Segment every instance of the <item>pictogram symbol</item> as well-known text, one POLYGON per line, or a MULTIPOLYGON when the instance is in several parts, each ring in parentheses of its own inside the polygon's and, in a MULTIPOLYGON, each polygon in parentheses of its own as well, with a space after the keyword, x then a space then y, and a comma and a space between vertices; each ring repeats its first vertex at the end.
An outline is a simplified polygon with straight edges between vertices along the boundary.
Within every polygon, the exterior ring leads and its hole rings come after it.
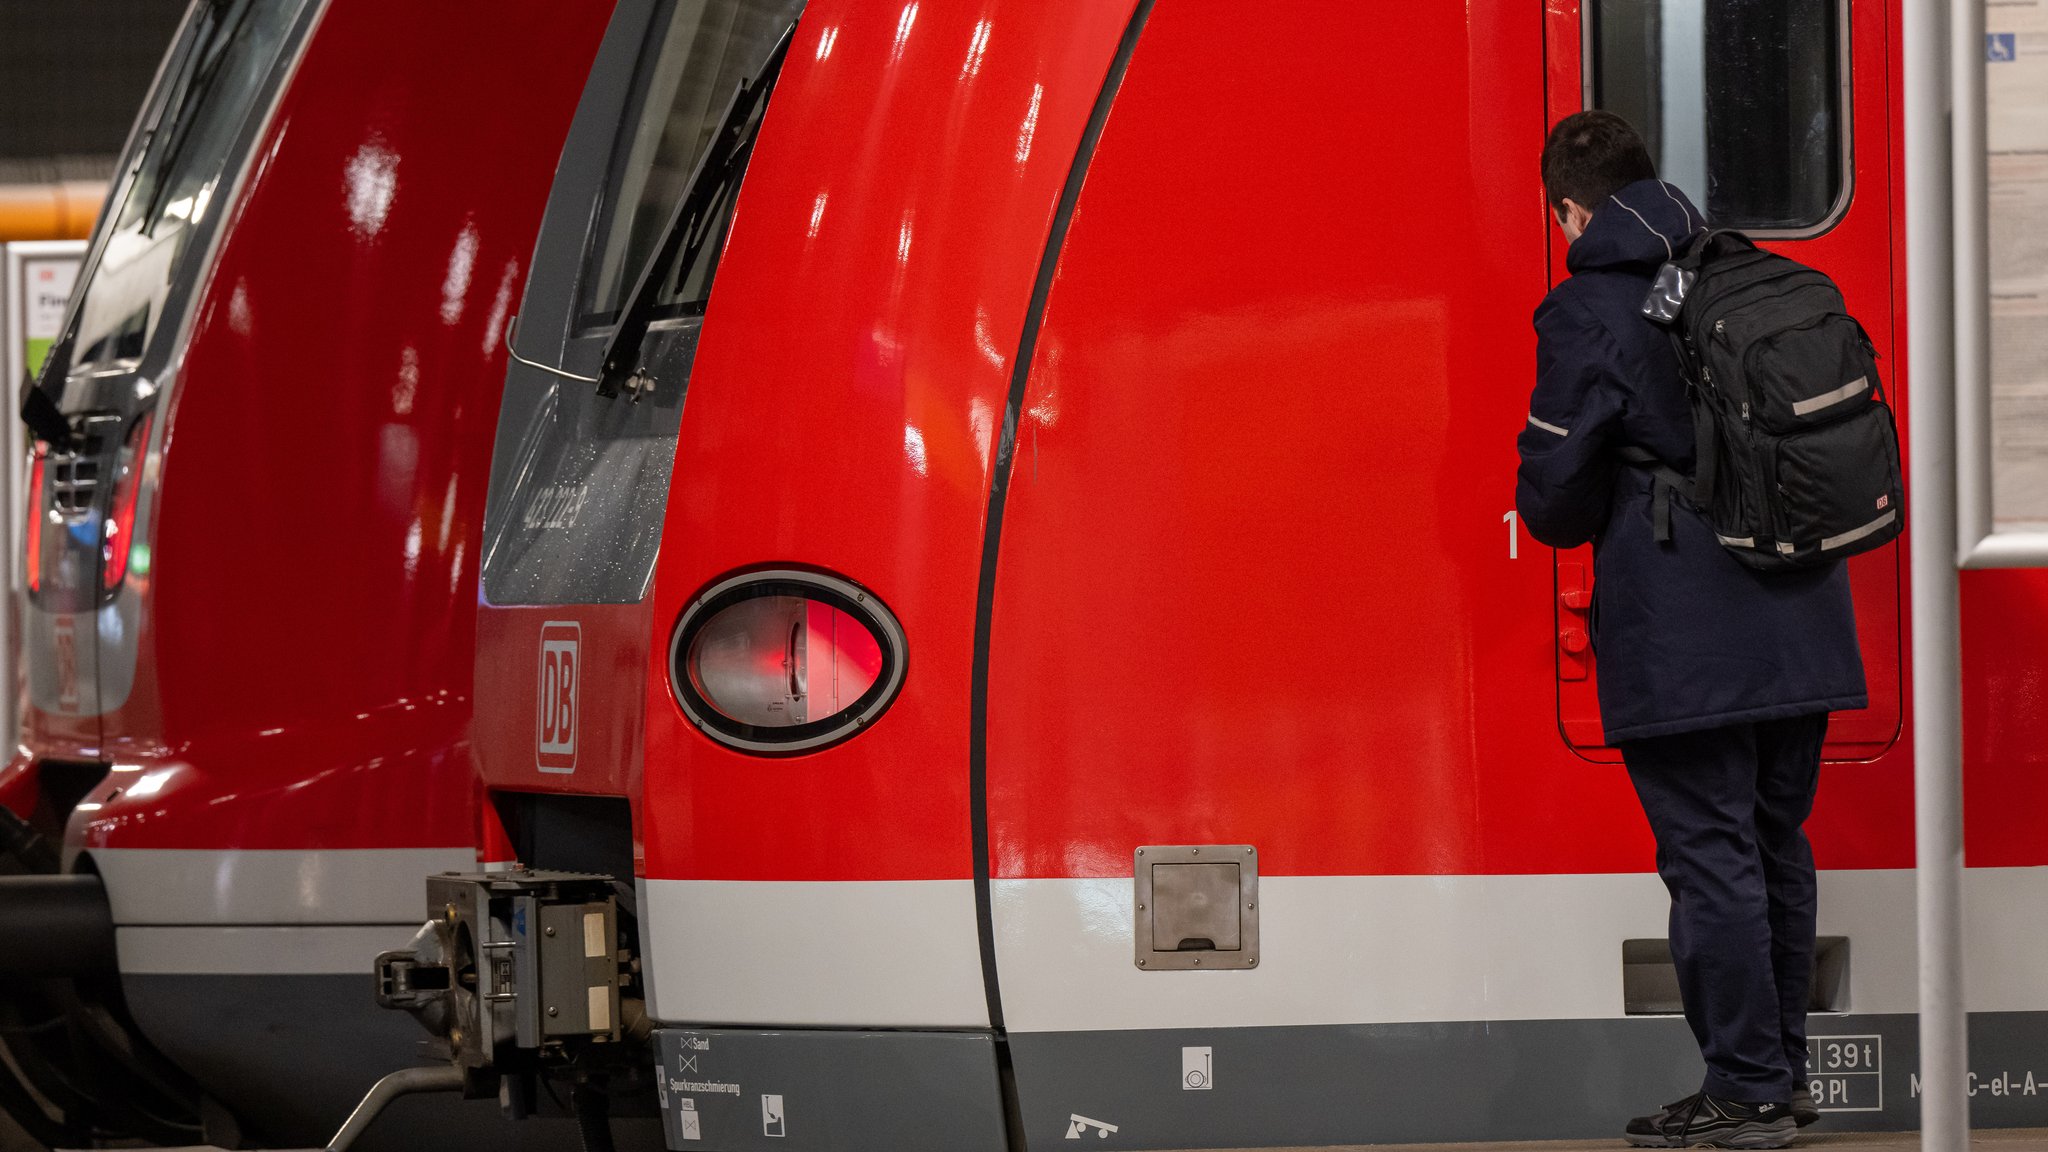
POLYGON ((1077 1114, 1070 1114, 1070 1123, 1065 1138, 1078 1140, 1088 1129, 1094 1129, 1098 1139, 1106 1139, 1110 1134, 1120 1130, 1117 1125, 1093 1119, 1077 1114))

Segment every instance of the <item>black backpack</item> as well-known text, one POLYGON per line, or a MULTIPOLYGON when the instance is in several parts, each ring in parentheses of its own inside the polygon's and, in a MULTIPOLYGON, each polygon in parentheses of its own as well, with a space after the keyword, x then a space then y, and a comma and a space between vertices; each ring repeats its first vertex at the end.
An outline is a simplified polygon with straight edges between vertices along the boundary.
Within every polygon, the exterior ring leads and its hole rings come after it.
POLYGON ((1895 419, 1883 396, 1875 347, 1831 280, 1819 271, 1760 249, 1739 233, 1716 229, 1699 236, 1684 254, 1661 268, 1642 312, 1669 330, 1683 367, 1695 430, 1695 470, 1688 479, 1642 449, 1624 449, 1623 458, 1655 474, 1655 529, 1658 542, 1670 541, 1668 494, 1682 491, 1708 517, 1722 545, 1753 569, 1784 570, 1816 566, 1879 547, 1903 530, 1904 494, 1895 419))

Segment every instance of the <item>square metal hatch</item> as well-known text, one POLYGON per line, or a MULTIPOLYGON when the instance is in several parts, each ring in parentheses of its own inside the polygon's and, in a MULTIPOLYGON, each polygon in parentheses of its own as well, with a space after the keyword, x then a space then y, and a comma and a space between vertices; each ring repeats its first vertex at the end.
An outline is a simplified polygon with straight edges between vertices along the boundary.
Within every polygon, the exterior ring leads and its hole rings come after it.
POLYGON ((1257 856, 1251 845, 1150 846, 1138 848, 1134 854, 1134 964, 1144 971, 1229 970, 1256 967, 1258 960, 1257 856))

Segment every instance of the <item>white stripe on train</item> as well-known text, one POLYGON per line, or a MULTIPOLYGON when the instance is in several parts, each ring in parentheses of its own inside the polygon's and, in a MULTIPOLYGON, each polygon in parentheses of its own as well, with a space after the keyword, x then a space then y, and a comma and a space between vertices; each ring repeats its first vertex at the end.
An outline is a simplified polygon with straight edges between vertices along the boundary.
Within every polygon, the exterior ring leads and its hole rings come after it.
MULTIPOLYGON (((1132 882, 1127 878, 996 880, 992 887, 1006 1025, 1017 1031, 1621 1017, 1621 940, 1665 935, 1666 895, 1654 874, 1262 877, 1260 967, 1232 972, 1149 973, 1132 964, 1132 882)), ((640 888, 653 1014, 662 1021, 779 1026, 986 1027, 971 882, 966 880, 841 882, 643 881, 640 888)), ((467 849, 307 852, 119 850, 92 854, 109 884, 124 971, 193 974, 366 972, 374 952, 401 945, 421 919, 424 875, 472 867, 467 849)), ((1821 933, 1851 938, 1850 1008, 1859 1013, 1913 1012, 1916 1001, 1914 878, 1909 870, 1822 871, 1821 933)), ((1966 871, 1968 983, 1972 1011, 2048 1010, 2042 955, 2048 955, 2048 925, 2013 910, 2048 905, 2048 868, 1973 868, 1966 871)))
MULTIPOLYGON (((1135 968, 1132 949, 1132 884, 1129 878, 997 880, 992 887, 1005 1024, 1019 1032, 1485 1020, 1622 1018, 1621 941, 1665 936, 1669 900, 1654 874, 1590 875, 1261 877, 1261 964, 1250 971, 1153 973, 1135 968)), ((642 883, 642 907, 657 1020, 778 1026, 985 1027, 968 882, 709 882, 657 880, 642 883)), ((1911 870, 1822 871, 1820 932, 1851 940, 1849 1008, 1858 1013, 1913 1012, 1916 1002, 1914 883, 1911 870)), ((2048 926, 2012 910, 2048 905, 2048 868, 1972 869, 1967 872, 1970 1007, 1976 1011, 2048 1010, 2048 986, 2039 979, 2048 950, 2048 926)))

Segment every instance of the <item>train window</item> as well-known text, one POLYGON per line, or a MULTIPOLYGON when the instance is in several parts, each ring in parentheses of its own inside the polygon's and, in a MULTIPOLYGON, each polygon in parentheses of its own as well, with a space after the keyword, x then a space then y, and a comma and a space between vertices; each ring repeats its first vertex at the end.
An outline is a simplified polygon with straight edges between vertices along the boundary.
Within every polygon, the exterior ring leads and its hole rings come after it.
POLYGON ((531 392, 509 375, 485 525, 484 591, 491 604, 632 603, 646 596, 660 537, 681 413, 701 328, 704 297, 776 65, 801 0, 679 0, 652 4, 643 37, 598 65, 622 72, 618 57, 634 60, 632 80, 610 98, 623 110, 572 141, 564 156, 609 155, 604 171, 588 160, 575 161, 574 180, 558 183, 556 195, 575 197, 574 222, 544 231, 541 246, 555 252, 572 237, 583 273, 573 285, 537 279, 526 306, 537 312, 562 308, 575 321, 563 344, 567 359, 603 350, 600 366, 618 352, 658 384, 630 398, 550 379, 544 391, 531 392), (664 287, 634 298, 640 276, 661 261, 664 287), (738 131, 715 145, 712 137, 730 114, 738 131), (662 248, 663 235, 680 215, 673 246, 662 248), (749 82, 748 99, 735 105, 742 80, 749 82), (636 309, 629 324, 618 319, 628 307, 636 309))
POLYGON ((165 92, 153 122, 136 141, 131 173, 96 265, 81 287, 73 369, 104 370, 138 360, 166 314, 165 294, 178 275, 195 228, 205 219, 229 169, 234 142, 263 91, 305 1, 209 0, 197 5, 164 76, 165 92))
POLYGON ((1587 101, 1625 117, 1641 131, 1664 178, 1684 189, 1716 225, 1766 232, 1807 233, 1827 226, 1848 197, 1845 0, 1587 0, 1587 101))
POLYGON ((860 732, 888 706, 902 682, 905 668, 904 634, 892 614, 868 592, 845 580, 812 572, 783 570, 751 573, 717 583, 693 600, 678 621, 670 649, 671 684, 684 713, 709 737, 741 750, 765 754, 789 754, 822 748, 860 732))
MULTIPOLYGON (((705 153, 739 83, 754 78, 802 7, 802 0, 682 0, 672 8, 664 34, 650 38, 636 76, 630 111, 615 143, 611 167, 582 278, 581 328, 601 326, 614 322, 635 277, 648 261, 688 180, 705 153)), ((682 283, 664 295, 663 303, 702 300, 726 222, 721 218, 702 268, 685 270, 682 283)), ((729 220, 732 198, 729 193, 721 206, 729 220)))

